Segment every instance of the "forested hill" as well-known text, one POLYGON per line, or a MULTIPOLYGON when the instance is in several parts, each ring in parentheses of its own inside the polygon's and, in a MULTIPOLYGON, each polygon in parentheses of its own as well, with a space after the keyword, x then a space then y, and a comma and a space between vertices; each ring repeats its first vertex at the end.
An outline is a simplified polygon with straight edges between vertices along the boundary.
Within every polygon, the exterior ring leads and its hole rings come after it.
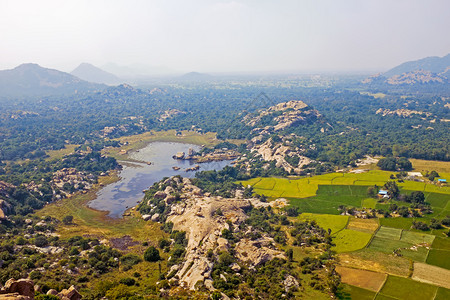
POLYGON ((428 57, 421 59, 413 61, 409 61, 401 64, 389 70, 382 75, 389 77, 396 75, 400 75, 404 73, 411 72, 418 70, 424 70, 429 71, 435 73, 442 73, 446 71, 450 66, 450 54, 445 55, 447 56, 441 57, 436 56, 432 57, 428 57))
POLYGON ((0 97, 4 99, 8 97, 33 97, 53 95, 71 95, 79 93, 91 92, 104 89, 106 85, 92 83, 82 80, 77 77, 67 73, 52 69, 45 68, 35 64, 27 63, 10 70, 4 70, 0 71, 0 97))
MULTIPOLYGON (((338 165, 345 165, 364 155, 399 155, 416 158, 449 160, 449 123, 450 117, 448 100, 438 95, 417 95, 401 96, 387 94, 375 95, 335 88, 326 89, 320 88, 256 86, 244 84, 240 86, 223 84, 219 86, 202 84, 197 86, 193 85, 176 87, 168 85, 153 86, 143 90, 123 85, 87 95, 76 94, 63 97, 41 97, 24 101, 0 102, 0 160, 9 160, 41 157, 44 150, 61 148, 66 144, 81 144, 98 142, 111 138, 139 133, 150 130, 193 130, 204 132, 217 132, 219 138, 229 138, 252 139, 254 135, 243 119, 242 110, 252 112, 294 99, 303 101, 310 109, 318 111, 325 123, 301 122, 290 127, 288 132, 302 137, 302 143, 312 145, 305 154, 313 159, 338 165), (270 101, 258 97, 263 91, 270 101)), ((273 132, 267 137, 278 136, 280 132, 273 132)))

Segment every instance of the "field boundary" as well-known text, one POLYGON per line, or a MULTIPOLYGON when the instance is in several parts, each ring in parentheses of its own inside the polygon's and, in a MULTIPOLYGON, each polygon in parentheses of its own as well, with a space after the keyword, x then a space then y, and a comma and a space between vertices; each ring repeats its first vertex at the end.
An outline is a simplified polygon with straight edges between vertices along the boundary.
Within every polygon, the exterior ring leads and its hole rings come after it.
POLYGON ((369 241, 364 248, 368 248, 372 242, 380 228, 381 228, 381 227, 380 223, 377 229, 376 229, 372 235, 371 239, 369 241))

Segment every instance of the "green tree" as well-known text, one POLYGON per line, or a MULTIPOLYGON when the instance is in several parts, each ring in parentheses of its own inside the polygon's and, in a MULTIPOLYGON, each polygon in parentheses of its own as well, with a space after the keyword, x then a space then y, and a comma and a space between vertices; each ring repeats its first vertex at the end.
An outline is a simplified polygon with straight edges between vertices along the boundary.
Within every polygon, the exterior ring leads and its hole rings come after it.
POLYGON ((151 245, 144 253, 144 259, 149 262, 155 262, 160 260, 160 255, 159 250, 152 246, 151 245))
POLYGON ((71 215, 66 215, 62 220, 63 223, 67 225, 71 224, 73 221, 73 216, 71 215))
POLYGON ((395 181, 388 181, 384 186, 384 188, 388 191, 388 195, 392 198, 395 199, 398 197, 399 193, 400 192, 398 187, 395 181))

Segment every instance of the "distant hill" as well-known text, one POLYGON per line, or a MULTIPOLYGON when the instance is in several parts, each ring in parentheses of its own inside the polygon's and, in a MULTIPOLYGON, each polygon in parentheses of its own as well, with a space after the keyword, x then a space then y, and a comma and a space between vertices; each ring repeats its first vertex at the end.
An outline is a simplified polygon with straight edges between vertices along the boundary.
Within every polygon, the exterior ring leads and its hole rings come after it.
POLYGON ((215 77, 209 74, 196 72, 190 72, 183 75, 178 78, 179 79, 183 81, 206 81, 210 80, 214 78, 215 77))
POLYGON ((4 70, 0 71, 0 97, 7 97, 40 96, 70 94, 87 92, 103 90, 106 86, 104 85, 87 82, 77 77, 67 73, 52 69, 44 68, 37 64, 27 63, 10 70, 4 70))
POLYGON ((439 74, 447 71, 450 66, 450 54, 443 57, 429 57, 421 59, 415 61, 411 61, 403 63, 391 69, 383 74, 386 77, 390 77, 420 70, 429 71, 429 72, 439 74))
POLYGON ((414 61, 406 62, 384 73, 377 74, 363 80, 362 83, 372 88, 392 88, 409 89, 413 88, 415 90, 438 92, 439 91, 448 91, 450 82, 450 54, 443 57, 429 57, 414 61))
POLYGON ((105 71, 91 64, 87 63, 82 63, 69 74, 71 74, 79 78, 90 82, 111 85, 116 85, 122 83, 120 78, 115 75, 105 71))

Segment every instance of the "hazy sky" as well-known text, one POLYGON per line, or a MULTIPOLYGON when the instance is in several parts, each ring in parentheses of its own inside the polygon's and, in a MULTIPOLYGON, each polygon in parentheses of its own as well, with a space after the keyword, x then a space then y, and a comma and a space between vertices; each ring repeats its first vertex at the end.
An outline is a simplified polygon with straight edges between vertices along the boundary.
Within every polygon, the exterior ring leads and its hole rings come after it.
POLYGON ((327 71, 386 70, 402 62, 430 56, 442 56, 450 53, 450 0, 270 0, 182 0, 176 1, 128 0, 86 1, 0 0, 0 69, 12 68, 24 62, 34 62, 46 67, 70 71, 83 61, 99 66, 112 62, 122 65, 138 63, 156 66, 163 66, 182 72, 194 71, 207 72, 252 71, 327 71))

